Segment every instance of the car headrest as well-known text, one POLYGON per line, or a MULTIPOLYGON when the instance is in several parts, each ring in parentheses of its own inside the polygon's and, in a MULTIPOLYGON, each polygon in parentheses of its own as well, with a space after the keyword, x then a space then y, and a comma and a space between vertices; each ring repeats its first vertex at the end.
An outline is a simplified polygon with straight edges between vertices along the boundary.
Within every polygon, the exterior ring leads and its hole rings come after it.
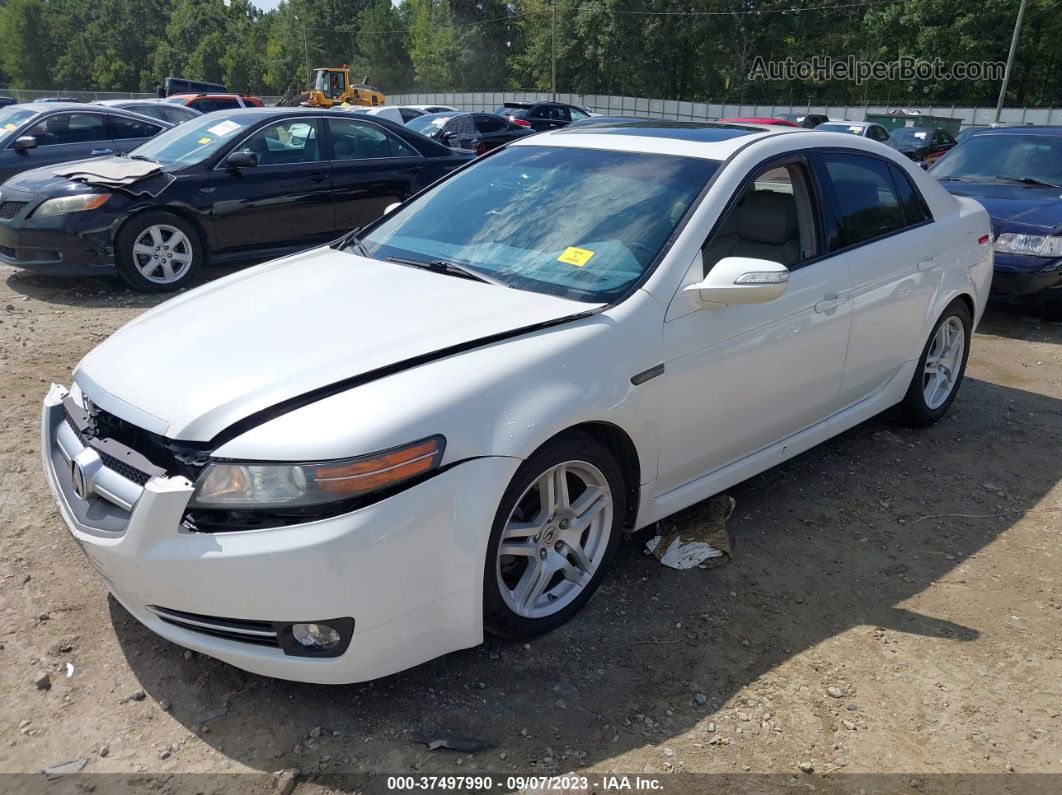
POLYGON ((737 234, 744 240, 772 245, 780 245, 797 237, 798 224, 794 199, 792 195, 772 191, 758 190, 749 194, 743 201, 738 215, 737 234))

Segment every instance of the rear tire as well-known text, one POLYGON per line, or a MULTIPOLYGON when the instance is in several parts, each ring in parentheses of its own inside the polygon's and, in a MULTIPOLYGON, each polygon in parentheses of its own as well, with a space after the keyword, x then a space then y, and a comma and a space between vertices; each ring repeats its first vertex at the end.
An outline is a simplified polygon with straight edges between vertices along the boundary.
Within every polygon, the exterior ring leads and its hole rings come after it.
POLYGON ((598 588, 617 548, 626 511, 626 494, 622 472, 609 450, 588 434, 575 434, 549 442, 522 464, 502 497, 491 531, 484 571, 484 624, 487 631, 506 638, 531 638, 562 625, 584 606, 598 588))
POLYGON ((902 419, 912 427, 926 427, 936 422, 946 413, 956 396, 963 379, 968 358, 972 328, 972 320, 969 308, 963 299, 957 299, 948 306, 935 323, 924 348, 908 390, 900 406, 902 419))
POLYGON ((143 292, 157 293, 172 292, 187 286, 193 282, 206 255, 198 232, 191 224, 175 214, 164 211, 154 211, 135 216, 120 229, 115 240, 115 258, 118 274, 133 289, 143 292))

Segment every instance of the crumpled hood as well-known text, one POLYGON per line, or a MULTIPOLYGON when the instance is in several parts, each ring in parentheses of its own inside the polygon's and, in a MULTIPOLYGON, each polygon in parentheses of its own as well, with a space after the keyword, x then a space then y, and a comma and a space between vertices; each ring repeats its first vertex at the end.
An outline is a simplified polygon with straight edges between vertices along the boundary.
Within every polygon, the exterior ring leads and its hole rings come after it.
POLYGON ((91 400, 121 416, 107 396, 158 419, 156 431, 183 441, 209 441, 230 425, 255 413, 346 379, 449 347, 587 311, 592 305, 515 289, 500 287, 320 248, 243 271, 171 300, 139 316, 89 353, 78 366, 74 377, 91 400))
POLYGON ((967 196, 976 200, 984 206, 991 217, 994 235, 1010 231, 1044 234, 1056 234, 1062 231, 1062 190, 999 184, 942 182, 943 186, 955 195, 967 196))

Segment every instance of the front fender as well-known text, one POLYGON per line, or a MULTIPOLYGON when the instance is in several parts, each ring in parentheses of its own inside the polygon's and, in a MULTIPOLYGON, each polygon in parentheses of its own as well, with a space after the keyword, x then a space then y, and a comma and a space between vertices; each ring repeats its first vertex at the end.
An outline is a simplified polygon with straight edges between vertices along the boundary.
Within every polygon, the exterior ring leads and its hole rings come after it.
POLYGON ((337 459, 374 452, 434 434, 445 435, 447 442, 443 465, 486 455, 525 458, 558 432, 585 422, 609 422, 629 434, 638 452, 643 480, 655 477, 659 406, 658 380, 635 386, 630 377, 659 364, 663 307, 646 293, 639 293, 617 307, 569 323, 475 349, 379 379, 271 419, 219 447, 213 454, 231 459, 297 461, 337 459))

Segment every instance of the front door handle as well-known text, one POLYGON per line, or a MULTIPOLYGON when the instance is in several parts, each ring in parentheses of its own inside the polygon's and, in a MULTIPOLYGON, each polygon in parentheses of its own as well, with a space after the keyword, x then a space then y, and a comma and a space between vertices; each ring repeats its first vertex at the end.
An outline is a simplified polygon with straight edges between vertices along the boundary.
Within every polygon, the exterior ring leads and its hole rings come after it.
POLYGON ((416 165, 410 167, 406 169, 406 173, 413 175, 419 174, 423 170, 423 166, 416 165))
POLYGON ((926 260, 920 261, 917 265, 917 271, 925 271, 931 269, 935 265, 935 261, 931 258, 926 260))
POLYGON ((835 309, 849 299, 849 293, 846 291, 838 293, 828 293, 823 300, 815 304, 814 308, 817 313, 825 313, 835 309))
POLYGON ((113 154, 113 150, 108 148, 106 149, 95 149, 91 150, 90 155, 95 156, 113 154))
POLYGON ((327 175, 323 172, 314 172, 310 174, 309 179, 313 182, 317 183, 322 182, 327 179, 327 175))

